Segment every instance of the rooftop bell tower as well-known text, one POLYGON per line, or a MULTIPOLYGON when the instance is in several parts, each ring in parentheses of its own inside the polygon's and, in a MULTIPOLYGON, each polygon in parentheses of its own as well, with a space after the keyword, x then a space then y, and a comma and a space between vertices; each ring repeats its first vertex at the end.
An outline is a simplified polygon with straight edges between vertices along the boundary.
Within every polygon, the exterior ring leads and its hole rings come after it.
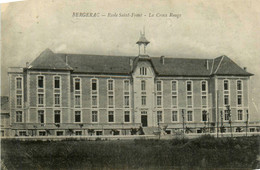
POLYGON ((140 37, 138 41, 135 43, 138 44, 139 48, 139 57, 149 57, 146 53, 146 46, 150 43, 145 37, 145 29, 143 29, 143 33, 141 30, 140 33, 140 37))

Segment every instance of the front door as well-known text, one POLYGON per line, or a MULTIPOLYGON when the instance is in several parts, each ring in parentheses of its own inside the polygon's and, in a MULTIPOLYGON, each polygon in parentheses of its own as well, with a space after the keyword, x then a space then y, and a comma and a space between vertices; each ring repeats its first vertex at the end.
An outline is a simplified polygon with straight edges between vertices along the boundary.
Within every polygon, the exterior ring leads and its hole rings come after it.
POLYGON ((141 122, 143 127, 147 127, 147 115, 141 115, 141 122))

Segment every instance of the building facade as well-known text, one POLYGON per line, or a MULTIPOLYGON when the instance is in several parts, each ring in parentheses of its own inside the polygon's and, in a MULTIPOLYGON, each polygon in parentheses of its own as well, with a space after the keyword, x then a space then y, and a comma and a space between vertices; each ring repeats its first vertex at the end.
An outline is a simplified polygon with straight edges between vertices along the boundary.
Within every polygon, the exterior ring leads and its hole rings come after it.
POLYGON ((126 135, 135 134, 136 130, 142 128, 146 134, 158 127, 171 134, 184 131, 188 133, 222 132, 233 131, 244 131, 249 119, 249 81, 252 74, 243 69, 226 56, 222 56, 212 59, 191 59, 183 58, 151 57, 146 53, 146 48, 149 43, 142 33, 138 43, 139 51, 139 56, 110 56, 54 53, 48 49, 42 52, 34 61, 24 68, 10 68, 9 72, 10 92, 10 122, 13 136, 43 136, 52 135, 56 136, 73 135, 126 135), (229 128, 231 122, 233 128, 229 128))

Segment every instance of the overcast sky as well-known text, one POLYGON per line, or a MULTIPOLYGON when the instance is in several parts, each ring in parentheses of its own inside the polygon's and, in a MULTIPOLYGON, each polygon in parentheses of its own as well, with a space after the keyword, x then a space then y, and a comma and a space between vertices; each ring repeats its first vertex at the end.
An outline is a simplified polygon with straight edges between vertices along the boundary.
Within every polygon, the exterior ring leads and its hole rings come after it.
POLYGON ((8 95, 7 72, 7 68, 14 66, 24 66, 27 61, 32 62, 44 49, 49 48, 55 52, 99 54, 114 55, 138 55, 138 49, 136 43, 139 37, 141 31, 145 25, 146 38, 151 42, 147 49, 149 56, 183 57, 194 58, 214 58, 224 54, 228 56, 242 67, 247 67, 248 71, 255 74, 251 80, 252 96, 257 106, 260 101, 259 93, 260 76, 259 72, 260 60, 260 1, 243 1, 239 0, 229 1, 220 0, 214 1, 196 0, 177 1, 113 0, 108 1, 100 0, 85 1, 79 0, 39 0, 35 1, 15 2, 1 5, 1 36, 2 40, 1 63, 1 82, 2 95, 8 95), (98 17, 73 17, 73 12, 86 12, 99 13, 106 16, 98 17), (106 17, 108 13, 126 14, 129 13, 142 14, 142 17, 106 17), (149 13, 154 14, 181 14, 180 18, 172 17, 149 17, 149 13))

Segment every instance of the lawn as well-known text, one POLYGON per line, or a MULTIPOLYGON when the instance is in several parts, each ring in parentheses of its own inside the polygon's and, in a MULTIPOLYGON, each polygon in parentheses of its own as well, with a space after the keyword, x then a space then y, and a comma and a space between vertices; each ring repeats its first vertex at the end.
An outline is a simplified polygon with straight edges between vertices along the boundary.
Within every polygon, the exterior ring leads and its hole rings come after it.
POLYGON ((230 168, 230 169, 239 168, 251 169, 260 168, 260 154, 259 145, 260 137, 255 136, 251 137, 229 138, 216 138, 208 136, 204 136, 196 139, 153 140, 103 141, 100 140, 96 141, 26 141, 6 140, 2 140, 1 145, 1 151, 2 169, 4 166, 8 169, 92 169, 99 169, 103 168, 110 169, 135 169, 139 168, 150 169, 170 169, 179 168, 188 169, 230 168))

